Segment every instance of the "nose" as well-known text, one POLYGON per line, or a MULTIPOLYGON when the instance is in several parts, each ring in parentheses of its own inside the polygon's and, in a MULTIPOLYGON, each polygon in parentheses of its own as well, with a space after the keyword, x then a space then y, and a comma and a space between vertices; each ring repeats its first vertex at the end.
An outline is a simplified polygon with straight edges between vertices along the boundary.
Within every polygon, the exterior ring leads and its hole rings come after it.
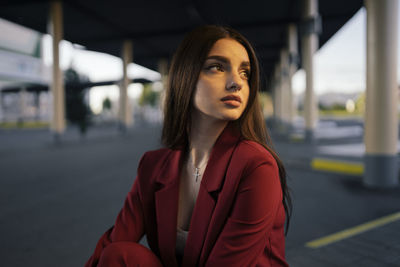
POLYGON ((232 91, 238 91, 242 89, 243 85, 243 81, 239 74, 235 73, 233 73, 231 74, 227 81, 227 90, 232 91))

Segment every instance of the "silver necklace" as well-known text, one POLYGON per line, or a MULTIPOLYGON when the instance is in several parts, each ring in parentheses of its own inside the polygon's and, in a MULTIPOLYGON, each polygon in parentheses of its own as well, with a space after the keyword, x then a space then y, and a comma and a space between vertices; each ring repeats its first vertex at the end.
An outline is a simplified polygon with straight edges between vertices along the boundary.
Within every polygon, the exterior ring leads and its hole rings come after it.
POLYGON ((198 178, 200 177, 200 168, 196 167, 195 168, 195 174, 194 172, 195 177, 195 181, 198 182, 198 178))
POLYGON ((202 165, 198 167, 197 167, 194 165, 192 157, 190 155, 190 162, 194 169, 194 171, 195 181, 198 182, 198 180, 202 174, 202 169, 204 168, 208 161, 208 159, 204 161, 202 165))

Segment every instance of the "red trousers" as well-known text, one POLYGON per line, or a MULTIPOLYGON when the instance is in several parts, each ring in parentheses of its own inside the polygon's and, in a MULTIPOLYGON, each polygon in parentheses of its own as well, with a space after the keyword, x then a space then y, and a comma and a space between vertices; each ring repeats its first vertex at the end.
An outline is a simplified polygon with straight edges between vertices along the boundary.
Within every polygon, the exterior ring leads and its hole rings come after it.
POLYGON ((99 260, 98 267, 120 267, 124 266, 129 267, 163 267, 158 257, 149 249, 140 244, 131 242, 113 242, 106 246, 103 251, 99 260))

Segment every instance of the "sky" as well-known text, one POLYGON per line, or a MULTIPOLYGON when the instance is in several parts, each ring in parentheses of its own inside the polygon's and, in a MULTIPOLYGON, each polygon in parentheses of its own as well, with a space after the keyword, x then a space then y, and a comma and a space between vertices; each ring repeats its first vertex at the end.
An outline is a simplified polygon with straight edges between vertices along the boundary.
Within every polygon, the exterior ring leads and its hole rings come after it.
MULTIPOLYGON (((366 38, 365 29, 366 22, 365 9, 363 8, 353 16, 351 20, 346 23, 334 36, 317 51, 314 60, 315 82, 314 86, 317 94, 321 94, 331 92, 350 93, 364 91, 365 87, 366 46, 365 42, 366 38)), ((294 76, 292 81, 295 94, 303 93, 305 86, 305 74, 303 70, 299 70, 294 76)))
MULTIPOLYGON (((365 84, 366 76, 365 72, 366 66, 366 11, 363 7, 321 48, 316 52, 314 64, 315 76, 315 82, 314 86, 317 94, 332 92, 346 93, 361 92, 365 91, 365 84)), ((303 93, 305 86, 305 75, 303 70, 299 70, 293 77, 293 89, 296 94, 303 93)), ((398 80, 400 80, 400 52, 397 56, 398 68, 398 80)), ((400 25, 397 30, 400 31, 400 25)))
MULTIPOLYGON (((107 54, 85 50, 64 40, 60 46, 61 52, 60 64, 63 69, 71 67, 81 74, 87 75, 92 82, 119 80, 122 76, 122 62, 120 58, 107 54)), ((109 85, 111 86, 92 87, 89 93, 90 106, 95 113, 101 112, 103 100, 108 98, 114 101, 118 101, 119 95, 119 87, 116 85, 109 85)), ((149 80, 159 80, 161 76, 158 72, 149 69, 134 63, 128 64, 128 75, 131 79, 138 78, 146 78, 149 80)), ((45 64, 49 66, 52 64, 51 47, 51 35, 45 35, 43 39, 43 59, 45 64)), ((132 98, 138 98, 140 95, 143 88, 141 84, 131 84, 128 88, 128 95, 132 98)))

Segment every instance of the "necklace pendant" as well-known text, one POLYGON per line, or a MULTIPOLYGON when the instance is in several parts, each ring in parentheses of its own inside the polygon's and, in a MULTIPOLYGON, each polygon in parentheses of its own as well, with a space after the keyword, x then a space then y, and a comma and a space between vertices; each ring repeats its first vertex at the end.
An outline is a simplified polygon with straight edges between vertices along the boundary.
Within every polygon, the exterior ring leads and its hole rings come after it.
POLYGON ((196 167, 195 169, 195 173, 196 181, 197 182, 200 175, 199 168, 196 167))

